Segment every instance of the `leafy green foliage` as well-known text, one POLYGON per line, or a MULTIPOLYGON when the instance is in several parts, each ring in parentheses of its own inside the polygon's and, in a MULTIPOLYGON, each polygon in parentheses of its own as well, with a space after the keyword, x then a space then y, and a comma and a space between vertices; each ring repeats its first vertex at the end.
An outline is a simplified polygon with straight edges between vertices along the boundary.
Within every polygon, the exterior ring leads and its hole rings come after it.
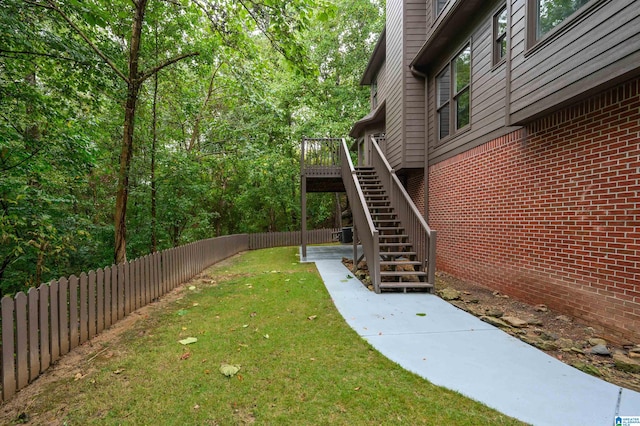
MULTIPOLYGON (((157 250, 228 233, 299 230, 299 142, 303 136, 345 136, 353 123, 368 112, 368 91, 358 83, 382 26, 384 5, 377 1, 245 0, 236 2, 191 0, 168 1, 149 0, 145 13, 139 67, 144 73, 187 51, 200 54, 159 70, 156 80, 148 74, 138 96, 133 149, 128 191, 127 230, 128 259, 151 252, 153 234, 157 237, 157 250), (152 219, 152 194, 155 194, 155 215, 152 219)), ((123 128, 123 107, 128 87, 118 73, 127 73, 132 4, 127 0, 7 1, 0 2, 0 281, 0 293, 9 294, 46 281, 108 265, 113 260, 114 212, 123 128), (78 30, 51 7, 58 6, 78 30)), ((315 194, 309 199, 310 227, 335 226, 335 195, 315 194)))

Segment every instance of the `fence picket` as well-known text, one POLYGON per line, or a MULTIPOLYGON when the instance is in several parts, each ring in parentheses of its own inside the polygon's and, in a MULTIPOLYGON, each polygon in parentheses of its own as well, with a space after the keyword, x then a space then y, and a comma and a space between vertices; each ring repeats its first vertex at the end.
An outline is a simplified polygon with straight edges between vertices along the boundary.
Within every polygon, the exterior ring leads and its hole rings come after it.
POLYGON ((49 286, 50 298, 50 329, 51 331, 50 336, 51 358, 51 362, 57 361, 60 355, 59 319, 59 307, 58 303, 59 289, 58 281, 52 281, 49 286))
POLYGON ((78 346, 79 338, 79 334, 78 307, 79 303, 78 296, 78 278, 74 275, 69 276, 69 348, 70 350, 78 346))
POLYGON ((59 287, 58 300, 59 306, 58 310, 59 316, 59 325, 60 347, 60 355, 63 355, 69 352, 69 329, 68 306, 69 302, 68 293, 68 280, 62 277, 59 281, 59 287))
POLYGON ((50 288, 48 284, 44 283, 38 288, 39 292, 39 306, 40 352, 40 373, 44 372, 49 367, 51 362, 50 345, 50 316, 49 312, 50 298, 50 288))
POLYGON ((79 337, 80 339, 79 343, 82 344, 88 340, 88 289, 87 276, 84 272, 80 275, 79 290, 79 300, 80 312, 79 325, 80 333, 79 337))
POLYGON ((29 381, 28 362, 28 344, 27 311, 27 296, 22 292, 18 292, 15 297, 16 345, 16 362, 17 384, 17 388, 20 389, 27 385, 29 381))
POLYGON ((124 291, 125 285, 125 263, 118 264, 118 280, 117 278, 118 286, 118 314, 117 319, 119 320, 124 318, 125 314, 125 289, 124 291))
POLYGON ((12 397, 16 391, 16 385, 15 362, 14 319, 15 303, 13 298, 7 297, 3 297, 0 303, 2 310, 1 316, 2 318, 2 388, 3 400, 6 401, 12 397))
POLYGON ((40 373, 41 366, 40 363, 40 353, 39 326, 39 292, 37 288, 33 287, 28 290, 28 327, 29 375, 29 382, 33 381, 40 373))
POLYGON ((118 302, 119 298, 118 289, 118 268, 116 265, 112 265, 110 272, 111 272, 111 310, 110 308, 111 314, 110 324, 115 324, 118 319, 118 302))
POLYGON ((88 323, 89 339, 93 338, 96 334, 97 330, 97 304, 96 283, 97 279, 95 270, 88 273, 88 323))
POLYGON ((111 291, 111 270, 109 267, 105 267, 103 271, 103 278, 104 280, 103 285, 104 297, 103 301, 104 305, 104 329, 108 329, 111 325, 111 300, 112 296, 111 291))
POLYGON ((104 311, 104 270, 100 268, 96 271, 96 314, 97 326, 96 331, 99 335, 104 329, 104 320, 105 316, 104 311))

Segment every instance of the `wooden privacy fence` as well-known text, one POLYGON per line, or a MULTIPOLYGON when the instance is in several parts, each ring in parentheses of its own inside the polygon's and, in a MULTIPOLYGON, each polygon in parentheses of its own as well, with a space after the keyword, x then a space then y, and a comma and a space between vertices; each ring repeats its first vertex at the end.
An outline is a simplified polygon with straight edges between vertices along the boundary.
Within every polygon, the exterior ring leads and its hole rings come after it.
MULTIPOLYGON (((292 231, 290 232, 281 232, 263 233, 249 234, 249 248, 253 250, 274 247, 301 245, 301 231, 292 231)), ((334 241, 338 229, 320 229, 307 231, 307 244, 320 244, 334 241)))
MULTIPOLYGON (((253 249, 299 244, 301 232, 265 234, 241 234, 208 239, 156 253, 128 262, 43 284, 36 288, 30 288, 27 293, 20 292, 13 297, 4 297, 0 302, 1 332, 1 401, 6 401, 36 378, 63 355, 92 338, 129 314, 172 290, 213 264, 242 251, 253 249)), ((316 243, 331 242, 333 230, 313 231, 316 243)))

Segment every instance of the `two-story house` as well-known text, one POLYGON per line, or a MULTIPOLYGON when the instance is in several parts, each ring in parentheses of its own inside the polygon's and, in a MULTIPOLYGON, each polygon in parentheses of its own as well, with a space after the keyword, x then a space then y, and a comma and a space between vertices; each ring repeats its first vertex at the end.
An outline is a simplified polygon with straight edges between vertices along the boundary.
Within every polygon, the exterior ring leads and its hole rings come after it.
POLYGON ((381 152, 432 229, 437 230, 437 269, 533 304, 540 303, 603 327, 605 333, 628 339, 640 339, 640 0, 387 0, 386 28, 381 35, 361 81, 371 87, 371 112, 354 125, 350 135, 355 139, 361 165, 370 165, 377 151, 381 152))

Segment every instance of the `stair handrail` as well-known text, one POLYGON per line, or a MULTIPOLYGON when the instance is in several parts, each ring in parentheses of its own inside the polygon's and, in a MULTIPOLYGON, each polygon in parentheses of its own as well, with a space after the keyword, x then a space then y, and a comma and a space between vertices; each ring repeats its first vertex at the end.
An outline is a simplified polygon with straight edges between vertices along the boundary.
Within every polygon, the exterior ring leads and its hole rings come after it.
POLYGON ((417 208, 397 176, 395 171, 390 165, 379 147, 376 138, 372 136, 371 141, 372 148, 371 162, 388 194, 391 204, 399 218, 400 222, 407 232, 423 268, 427 273, 428 283, 435 284, 436 257, 436 244, 437 232, 430 228, 423 216, 417 208))
MULTIPOLYGON (((341 145, 342 167, 342 177, 350 204, 352 212, 354 227, 354 245, 357 244, 356 238, 359 238, 361 243, 366 260, 371 281, 376 293, 380 293, 380 269, 379 232, 375 227, 373 220, 367 206, 363 191, 356 175, 356 171, 350 156, 346 141, 343 137, 341 145)), ((354 274, 357 268, 358 259, 354 257, 354 274)))

